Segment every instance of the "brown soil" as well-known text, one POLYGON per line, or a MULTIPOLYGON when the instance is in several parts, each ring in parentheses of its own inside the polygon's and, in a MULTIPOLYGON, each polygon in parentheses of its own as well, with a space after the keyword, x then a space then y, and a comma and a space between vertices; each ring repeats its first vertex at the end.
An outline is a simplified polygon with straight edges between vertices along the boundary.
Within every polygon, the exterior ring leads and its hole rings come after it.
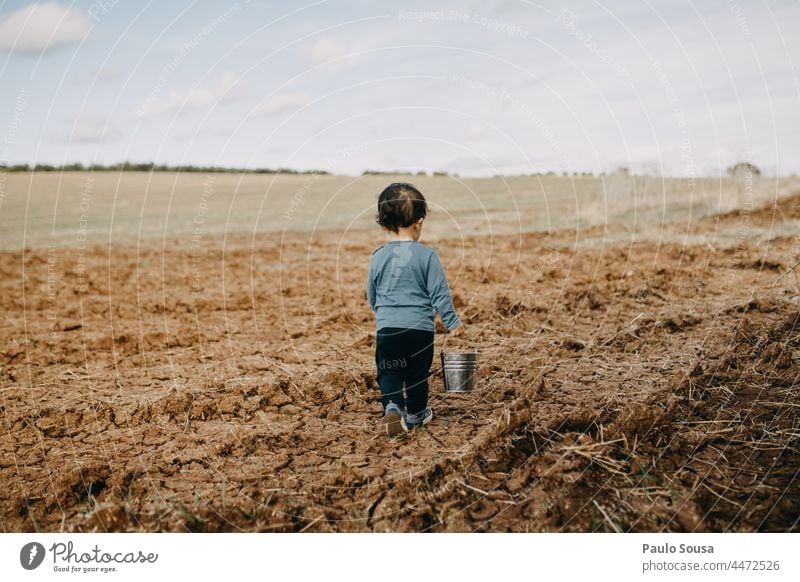
MULTIPOLYGON (((438 373, 431 385, 435 422, 411 435, 390 441, 380 431, 380 406, 374 378, 372 316, 364 302, 363 281, 376 233, 317 233, 312 241, 297 235, 202 241, 199 247, 173 241, 152 241, 145 246, 3 252, 0 267, 4 318, 0 332, 0 414, 0 530, 13 531, 798 531, 800 500, 800 318, 796 262, 800 251, 797 237, 692 246, 641 241, 587 249, 576 243, 596 230, 442 240, 435 245, 445 261, 458 309, 470 327, 463 344, 480 350, 479 390, 465 395, 444 394, 438 373)), ((800 217, 800 195, 747 213, 749 223, 789 221, 800 217)), ((740 211, 669 229, 675 235, 737 228, 744 218, 740 211)))

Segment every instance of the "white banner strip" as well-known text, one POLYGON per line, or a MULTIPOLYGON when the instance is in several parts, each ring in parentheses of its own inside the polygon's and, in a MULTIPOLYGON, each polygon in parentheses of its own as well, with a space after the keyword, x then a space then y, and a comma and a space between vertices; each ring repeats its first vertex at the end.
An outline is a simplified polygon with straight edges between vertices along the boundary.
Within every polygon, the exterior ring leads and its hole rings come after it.
POLYGON ((235 576, 262 579, 378 580, 382 582, 437 579, 458 581, 517 580, 723 580, 800 580, 798 552, 800 537, 792 534, 4 534, 0 536, 0 570, 3 580, 101 580, 184 579, 193 575, 205 580, 235 576))

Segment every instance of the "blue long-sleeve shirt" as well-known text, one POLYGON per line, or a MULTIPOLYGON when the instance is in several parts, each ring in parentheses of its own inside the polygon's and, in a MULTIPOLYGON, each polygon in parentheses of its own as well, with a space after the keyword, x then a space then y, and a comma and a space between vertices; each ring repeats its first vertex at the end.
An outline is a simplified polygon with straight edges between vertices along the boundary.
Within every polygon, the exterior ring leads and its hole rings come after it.
POLYGON ((439 256, 434 249, 413 241, 391 241, 375 250, 370 263, 367 284, 367 296, 369 303, 376 315, 376 326, 378 330, 388 327, 434 331, 434 315, 437 311, 450 331, 461 323, 454 309, 450 291, 439 256))

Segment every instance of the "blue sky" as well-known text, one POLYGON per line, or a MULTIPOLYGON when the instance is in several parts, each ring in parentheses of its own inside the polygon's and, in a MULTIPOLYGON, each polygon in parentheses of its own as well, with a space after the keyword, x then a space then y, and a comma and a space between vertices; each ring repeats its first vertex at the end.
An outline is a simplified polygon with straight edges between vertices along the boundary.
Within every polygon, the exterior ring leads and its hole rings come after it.
POLYGON ((445 3, 331 0, 314 2, 155 2, 100 0, 68 2, 0 1, 0 163, 45 163, 143 161, 258 167, 324 168, 334 172, 359 173, 365 169, 449 170, 467 175, 545 171, 609 171, 620 165, 670 174, 713 175, 737 159, 749 159, 771 173, 800 173, 800 81, 795 65, 800 65, 800 2, 711 1, 567 2, 508 0, 445 3))

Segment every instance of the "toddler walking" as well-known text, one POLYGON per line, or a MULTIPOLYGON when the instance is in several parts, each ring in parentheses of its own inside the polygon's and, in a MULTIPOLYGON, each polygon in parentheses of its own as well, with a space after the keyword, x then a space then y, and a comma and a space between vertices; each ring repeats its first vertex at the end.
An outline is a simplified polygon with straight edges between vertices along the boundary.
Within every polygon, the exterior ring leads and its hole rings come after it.
POLYGON ((367 286, 367 299, 376 316, 376 341, 375 358, 386 432, 391 437, 422 426, 431 421, 433 413, 428 404, 428 380, 434 352, 434 316, 436 311, 452 335, 459 335, 465 329, 454 309, 449 287, 438 254, 431 248, 418 243, 428 208, 424 196, 410 183, 392 183, 379 195, 377 209, 377 222, 389 236, 389 241, 374 251, 369 268, 367 286))

